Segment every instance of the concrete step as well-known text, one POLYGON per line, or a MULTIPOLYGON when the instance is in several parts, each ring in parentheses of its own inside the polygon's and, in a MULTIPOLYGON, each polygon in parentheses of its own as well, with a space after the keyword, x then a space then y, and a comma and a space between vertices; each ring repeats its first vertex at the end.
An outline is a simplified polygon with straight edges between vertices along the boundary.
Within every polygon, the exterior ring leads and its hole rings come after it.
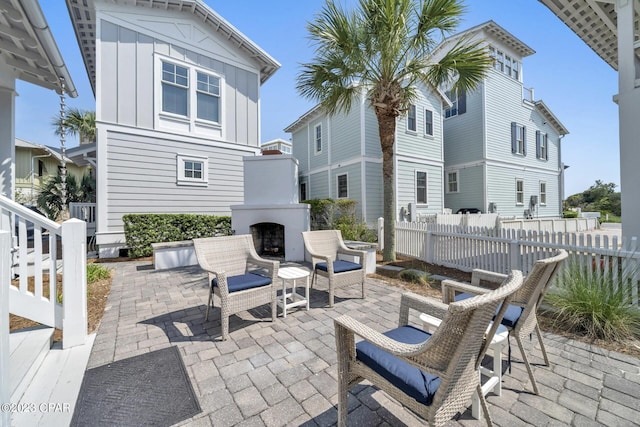
POLYGON ((13 414, 12 421, 12 426, 66 426, 70 425, 84 375, 96 334, 88 335, 85 345, 62 350, 60 343, 56 343, 42 362, 40 368, 22 397, 20 404, 33 410, 13 414))
POLYGON ((39 326, 10 333, 10 352, 9 365, 10 367, 9 378, 11 402, 17 403, 22 397, 34 376, 35 376, 42 362, 50 350, 52 343, 54 328, 43 326, 39 326))

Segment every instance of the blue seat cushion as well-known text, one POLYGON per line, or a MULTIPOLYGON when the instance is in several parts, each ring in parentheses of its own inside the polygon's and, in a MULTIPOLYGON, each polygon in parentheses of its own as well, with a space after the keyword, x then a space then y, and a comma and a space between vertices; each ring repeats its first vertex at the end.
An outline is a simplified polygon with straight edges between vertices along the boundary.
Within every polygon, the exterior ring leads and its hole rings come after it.
MULTIPOLYGON (((248 289, 255 288, 271 284, 271 280, 270 278, 251 273, 227 277, 227 282, 228 292, 231 293, 248 289)), ((218 286, 217 278, 214 278, 212 282, 212 286, 218 286)))
MULTIPOLYGON (((342 260, 337 260, 333 262, 333 269, 334 273, 340 273, 344 272, 357 270, 362 269, 362 265, 360 264, 342 260)), ((328 271, 327 262, 319 262, 321 263, 316 263, 315 267, 317 270, 328 271)))
MULTIPOLYGON (((431 405, 434 396, 441 382, 440 378, 426 372, 422 371, 406 362, 366 341, 361 341, 356 346, 356 358, 408 395, 427 406, 431 405)), ((400 342, 411 344, 421 343, 430 338, 431 334, 411 326, 403 326, 384 333, 388 337, 400 342)))
MULTIPOLYGON (((524 308, 519 306, 513 305, 509 305, 507 309, 501 322, 501 324, 505 326, 510 328, 514 328, 521 316, 524 308)), ((473 297, 475 295, 468 293, 462 293, 455 296, 455 301, 458 301, 473 297)), ((501 307, 500 305, 496 310, 496 316, 501 307)))

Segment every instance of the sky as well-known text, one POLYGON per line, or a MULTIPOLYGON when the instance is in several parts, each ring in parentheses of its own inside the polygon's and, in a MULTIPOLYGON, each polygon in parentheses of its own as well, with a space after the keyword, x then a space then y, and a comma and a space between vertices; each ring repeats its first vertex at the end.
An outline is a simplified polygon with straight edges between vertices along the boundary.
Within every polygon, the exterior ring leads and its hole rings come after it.
MULTIPOLYGON (((617 92, 617 73, 599 57, 543 4, 535 0, 466 0, 467 9, 458 31, 492 20, 537 52, 523 60, 522 68, 525 88, 534 88, 536 100, 542 100, 570 132, 562 140, 562 159, 566 165, 565 196, 584 191, 598 180, 620 184, 619 156, 618 109, 612 98, 617 92)), ((315 104, 301 97, 295 89, 297 75, 301 69, 300 64, 311 61, 314 52, 307 36, 306 25, 323 6, 325 0, 204 0, 207 4, 279 62, 283 66, 261 87, 261 142, 281 138, 289 141, 290 135, 283 130, 315 104)), ((17 85, 16 114, 16 137, 40 144, 59 146, 50 121, 59 112, 59 98, 55 92, 20 81, 17 85)), ((77 98, 67 100, 68 106, 95 111, 95 101, 67 10, 62 0, 40 0, 41 6, 79 94, 77 98)), ((358 2, 354 0, 341 0, 349 8, 358 2)), ((70 140, 66 146, 76 146, 78 141, 70 140)))

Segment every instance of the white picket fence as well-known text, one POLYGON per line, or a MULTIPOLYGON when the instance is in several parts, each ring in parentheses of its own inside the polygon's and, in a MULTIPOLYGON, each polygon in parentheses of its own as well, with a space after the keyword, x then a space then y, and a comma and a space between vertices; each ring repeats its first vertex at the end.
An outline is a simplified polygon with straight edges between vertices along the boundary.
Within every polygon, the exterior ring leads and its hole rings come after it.
POLYGON ((506 229, 501 230, 476 227, 465 227, 420 223, 396 222, 396 253, 416 258, 432 264, 468 271, 478 268, 496 272, 506 273, 513 269, 520 269, 526 275, 537 260, 547 257, 555 250, 561 248, 567 250, 574 262, 616 275, 620 271, 633 275, 630 292, 634 304, 638 306, 638 279, 640 279, 640 254, 637 238, 622 242, 617 237, 597 236, 574 233, 556 233, 506 229))

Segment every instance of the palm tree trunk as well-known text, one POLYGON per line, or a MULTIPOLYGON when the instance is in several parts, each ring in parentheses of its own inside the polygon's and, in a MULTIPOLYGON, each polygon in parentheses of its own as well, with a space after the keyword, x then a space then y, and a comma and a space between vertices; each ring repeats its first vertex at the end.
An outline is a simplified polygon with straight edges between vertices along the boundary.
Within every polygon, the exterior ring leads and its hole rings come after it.
POLYGON ((383 260, 387 262, 396 260, 395 245, 395 221, 396 213, 394 178, 394 148, 396 121, 396 116, 380 109, 376 109, 383 160, 382 166, 383 178, 383 200, 384 206, 383 210, 384 220, 384 241, 383 260))

